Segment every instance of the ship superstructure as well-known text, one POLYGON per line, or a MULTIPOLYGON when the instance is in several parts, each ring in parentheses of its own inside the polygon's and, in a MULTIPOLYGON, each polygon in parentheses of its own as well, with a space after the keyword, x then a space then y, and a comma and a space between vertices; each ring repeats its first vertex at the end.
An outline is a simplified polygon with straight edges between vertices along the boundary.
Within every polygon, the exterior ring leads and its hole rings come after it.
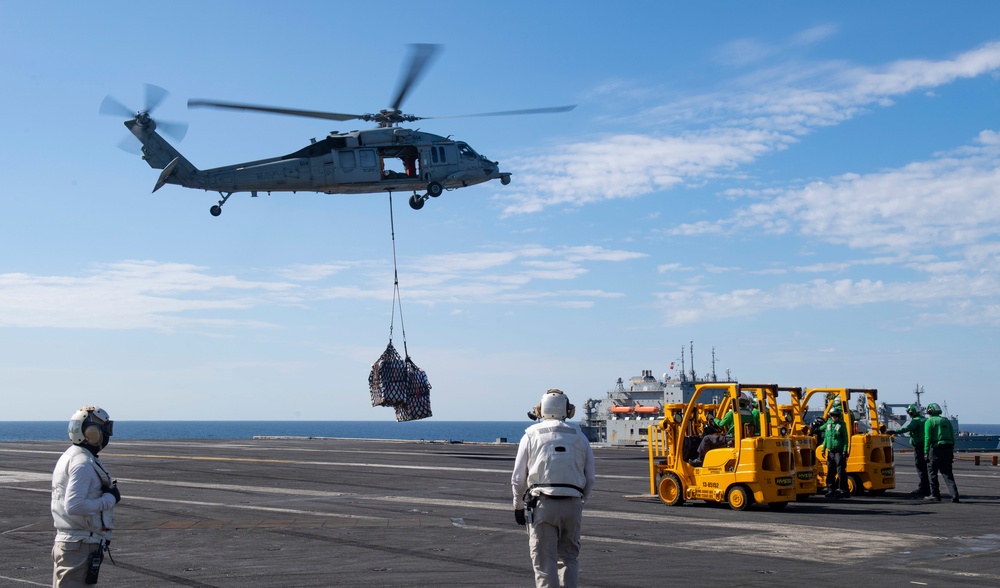
MULTIPOLYGON (((681 355, 681 369, 671 374, 674 364, 670 363, 670 370, 658 379, 651 370, 643 370, 640 375, 631 377, 626 384, 619 376, 614 387, 602 397, 589 399, 584 404, 584 413, 581 427, 592 443, 635 446, 648 444, 648 429, 650 425, 659 422, 663 417, 663 405, 670 403, 687 403, 693 395, 695 383, 720 381, 715 375, 715 361, 713 348, 712 372, 700 378, 693 369, 693 347, 691 353, 691 371, 685 372, 685 358, 683 348, 681 355)), ((707 396, 698 402, 711 403, 719 400, 707 396)))

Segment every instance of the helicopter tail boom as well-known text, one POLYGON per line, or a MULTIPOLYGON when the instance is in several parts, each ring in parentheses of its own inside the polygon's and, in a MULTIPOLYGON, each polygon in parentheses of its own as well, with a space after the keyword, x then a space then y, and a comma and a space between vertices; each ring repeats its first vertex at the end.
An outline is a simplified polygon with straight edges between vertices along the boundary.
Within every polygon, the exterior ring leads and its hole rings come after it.
POLYGON ((155 131, 156 125, 151 121, 145 124, 141 120, 133 119, 124 123, 129 130, 142 144, 143 159, 154 169, 163 169, 153 190, 154 192, 167 183, 172 183, 186 186, 196 183, 195 179, 200 171, 155 131))

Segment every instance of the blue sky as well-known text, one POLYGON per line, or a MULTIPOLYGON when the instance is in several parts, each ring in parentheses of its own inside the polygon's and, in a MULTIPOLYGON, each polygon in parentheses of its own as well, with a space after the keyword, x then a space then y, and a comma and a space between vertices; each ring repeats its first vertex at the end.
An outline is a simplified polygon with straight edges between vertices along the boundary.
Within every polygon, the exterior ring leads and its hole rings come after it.
MULTIPOLYGON (((0 171, 0 378, 7 420, 62 420, 84 403, 102 404, 117 420, 236 419, 393 420, 391 409, 370 407, 366 377, 389 339, 393 284, 388 198, 384 195, 235 195, 219 219, 208 214, 218 195, 170 186, 149 194, 159 173, 115 145, 127 134, 120 120, 96 112, 106 94, 140 107, 144 82, 172 91, 155 116, 190 124, 179 150, 198 167, 206 168, 290 153, 333 130, 350 131, 365 125, 185 107, 190 97, 343 112, 369 112, 388 106, 410 43, 441 43, 445 48, 403 106, 411 114, 434 116, 577 104, 569 114, 423 121, 413 126, 466 141, 514 175, 510 186, 494 182, 447 193, 413 212, 400 194, 394 198, 396 244, 407 349, 431 381, 434 418, 442 420, 519 420, 547 387, 563 388, 578 405, 647 368, 661 375, 693 340, 697 372, 707 372, 714 347, 719 375, 782 385, 876 387, 888 402, 909 402, 916 384, 967 423, 1000 423, 991 383, 998 379, 1000 293, 1000 6, 986 1, 946 6, 934 2, 726 3, 436 2, 432 7, 407 2, 267 4, 181 1, 160 9, 125 3, 0 3, 0 171)), ((394 343, 403 343, 397 313, 394 343)))

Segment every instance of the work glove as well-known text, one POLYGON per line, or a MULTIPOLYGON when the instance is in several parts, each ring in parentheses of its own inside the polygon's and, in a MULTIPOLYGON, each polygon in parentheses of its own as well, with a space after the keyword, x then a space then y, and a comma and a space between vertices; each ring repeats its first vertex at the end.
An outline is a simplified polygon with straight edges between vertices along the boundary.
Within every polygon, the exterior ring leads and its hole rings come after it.
POLYGON ((514 514, 515 522, 519 525, 523 526, 526 525, 525 510, 523 509, 515 509, 514 514))
POLYGON ((106 494, 111 493, 115 498, 115 504, 119 503, 121 499, 121 494, 117 486, 116 480, 111 486, 103 486, 102 491, 106 494))

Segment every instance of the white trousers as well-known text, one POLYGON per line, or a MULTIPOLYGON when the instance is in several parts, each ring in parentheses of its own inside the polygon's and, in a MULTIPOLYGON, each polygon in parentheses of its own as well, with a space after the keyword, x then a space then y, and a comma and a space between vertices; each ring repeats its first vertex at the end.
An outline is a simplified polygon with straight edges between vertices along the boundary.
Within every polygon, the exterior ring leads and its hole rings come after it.
POLYGON ((529 548, 535 575, 536 588, 576 588, 578 581, 578 557, 580 549, 580 535, 583 506, 581 498, 576 497, 564 498, 554 498, 541 496, 532 512, 528 526, 529 538, 529 548))

